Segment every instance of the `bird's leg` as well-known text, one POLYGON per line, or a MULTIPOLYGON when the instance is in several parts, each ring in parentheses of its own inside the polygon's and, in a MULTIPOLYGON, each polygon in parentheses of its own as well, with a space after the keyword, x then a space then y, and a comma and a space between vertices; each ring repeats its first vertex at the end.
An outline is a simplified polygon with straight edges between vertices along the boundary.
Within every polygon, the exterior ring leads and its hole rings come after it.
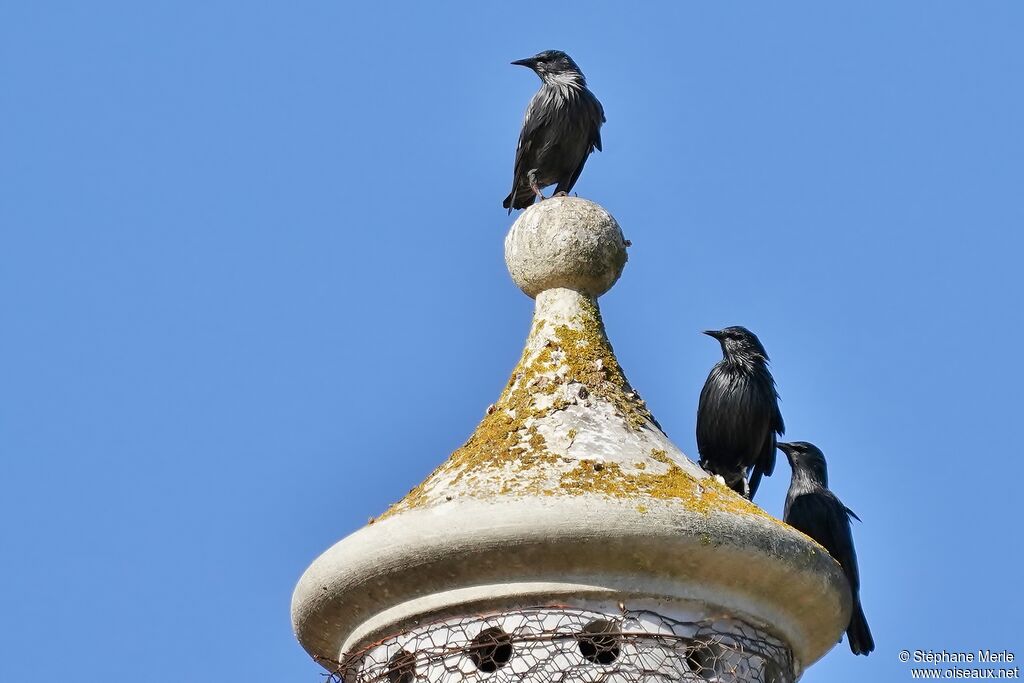
POLYGON ((539 200, 542 201, 546 198, 538 185, 533 171, 529 171, 528 176, 529 184, 531 189, 539 200))

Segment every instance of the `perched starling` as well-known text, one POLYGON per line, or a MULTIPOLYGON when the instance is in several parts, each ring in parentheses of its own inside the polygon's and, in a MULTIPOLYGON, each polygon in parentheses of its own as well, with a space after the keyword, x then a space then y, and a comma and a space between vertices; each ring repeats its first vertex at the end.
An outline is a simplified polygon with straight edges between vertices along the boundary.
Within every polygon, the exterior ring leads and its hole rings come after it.
POLYGON ((511 63, 531 68, 540 78, 542 84, 527 108, 515 156, 513 188, 502 204, 508 210, 528 208, 538 197, 543 200, 542 188, 557 183, 556 194, 567 194, 574 186, 590 153, 602 149, 600 129, 605 119, 602 105, 586 86, 586 79, 574 61, 565 52, 551 50, 511 63))
POLYGON ((853 653, 867 655, 874 649, 874 642, 864 615, 859 596, 859 570, 850 527, 850 518, 860 519, 828 489, 827 464, 820 449, 808 442, 777 443, 777 447, 786 454, 792 469, 792 478, 784 509, 784 521, 812 538, 824 547, 841 566, 849 582, 853 601, 851 619, 846 631, 850 648, 853 653))
POLYGON ((701 466, 710 473, 721 476, 732 489, 751 500, 755 494, 762 476, 771 476, 776 458, 776 436, 784 433, 785 428, 779 408, 774 380, 767 367, 768 355, 757 337, 744 327, 736 326, 704 333, 720 341, 724 357, 711 371, 701 393, 697 415, 696 436, 701 466))

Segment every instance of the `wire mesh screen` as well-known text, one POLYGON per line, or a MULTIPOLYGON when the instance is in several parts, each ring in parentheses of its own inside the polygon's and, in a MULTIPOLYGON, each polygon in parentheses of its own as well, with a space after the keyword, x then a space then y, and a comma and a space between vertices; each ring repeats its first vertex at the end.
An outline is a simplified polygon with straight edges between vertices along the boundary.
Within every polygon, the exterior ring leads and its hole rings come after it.
POLYGON ((792 653, 784 644, 738 619, 720 619, 688 622, 672 619, 650 611, 623 611, 615 614, 559 607, 519 609, 494 615, 465 617, 425 624, 349 655, 341 662, 320 662, 332 670, 327 683, 445 683, 518 681, 544 683, 664 683, 668 681, 734 683, 792 683, 794 679, 792 653))

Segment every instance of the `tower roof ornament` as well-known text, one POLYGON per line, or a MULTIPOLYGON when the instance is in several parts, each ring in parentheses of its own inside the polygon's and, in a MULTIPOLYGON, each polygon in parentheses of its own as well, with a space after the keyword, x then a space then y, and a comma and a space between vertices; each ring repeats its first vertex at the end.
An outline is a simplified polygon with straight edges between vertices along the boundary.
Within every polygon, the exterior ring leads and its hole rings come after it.
POLYGON ((791 681, 835 644, 849 618, 850 591, 838 566, 821 547, 708 476, 669 440, 638 393, 631 387, 608 342, 596 299, 615 284, 626 262, 626 242, 615 219, 597 204, 577 198, 559 196, 530 207, 517 219, 505 241, 506 262, 515 284, 536 301, 534 320, 521 358, 500 396, 469 439, 420 484, 368 526, 340 541, 309 566, 294 592, 292 611, 294 628, 302 645, 329 669, 347 672, 347 680, 371 680, 384 673, 396 683, 413 667, 419 680, 452 680, 453 671, 488 673, 480 654, 488 651, 495 672, 508 645, 507 664, 530 668, 596 665, 586 654, 614 647, 620 680, 640 680, 629 672, 661 667, 679 679, 704 669, 724 681, 791 681), (573 659, 562 651, 569 637, 573 659))

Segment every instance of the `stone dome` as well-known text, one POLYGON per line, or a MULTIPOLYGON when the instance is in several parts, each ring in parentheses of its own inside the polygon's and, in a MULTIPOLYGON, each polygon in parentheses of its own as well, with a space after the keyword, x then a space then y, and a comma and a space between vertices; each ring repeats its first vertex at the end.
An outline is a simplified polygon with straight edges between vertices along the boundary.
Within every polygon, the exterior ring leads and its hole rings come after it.
POLYGON ((613 629, 601 638, 620 638, 618 680, 640 680, 630 672, 657 665, 679 680, 688 680, 698 659, 721 681, 791 681, 835 644, 849 619, 851 594, 839 566, 820 546, 707 475, 669 440, 638 393, 631 387, 609 343, 596 298, 615 283, 626 260, 621 230, 606 210, 584 199, 562 198, 543 201, 522 213, 506 240, 506 260, 517 285, 536 300, 534 319, 521 357, 503 391, 469 439, 421 483, 367 526, 343 539, 313 562, 297 585, 291 608, 298 641, 324 666, 361 682, 385 675, 396 683, 413 668, 429 680, 455 680, 491 672, 481 666, 480 652, 510 652, 504 680, 522 680, 526 670, 594 666, 581 645, 569 655, 559 650, 570 639, 579 646, 581 629, 613 629), (655 632, 672 641, 644 651, 655 632))

